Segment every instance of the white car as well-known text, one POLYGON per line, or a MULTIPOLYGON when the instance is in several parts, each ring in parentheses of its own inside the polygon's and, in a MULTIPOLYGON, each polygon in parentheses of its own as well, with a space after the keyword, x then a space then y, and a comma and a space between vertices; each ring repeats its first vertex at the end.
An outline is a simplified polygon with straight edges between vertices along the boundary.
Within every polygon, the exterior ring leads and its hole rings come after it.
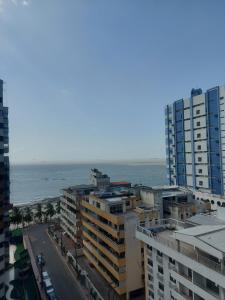
POLYGON ((42 272, 42 277, 43 281, 44 281, 50 278, 49 277, 49 276, 47 271, 43 271, 45 272, 42 272))
POLYGON ((53 287, 50 279, 49 278, 45 280, 44 279, 44 283, 46 294, 48 295, 52 293, 53 291, 54 293, 54 288, 53 287))

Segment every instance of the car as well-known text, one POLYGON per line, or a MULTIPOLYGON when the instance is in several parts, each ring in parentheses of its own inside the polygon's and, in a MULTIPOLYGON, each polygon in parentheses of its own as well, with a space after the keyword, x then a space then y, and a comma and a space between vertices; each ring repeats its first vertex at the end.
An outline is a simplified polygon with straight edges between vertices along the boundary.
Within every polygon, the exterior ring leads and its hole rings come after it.
POLYGON ((40 266, 44 266, 45 264, 45 262, 42 254, 38 254, 36 258, 38 266, 39 265, 40 266))
POLYGON ((54 292, 54 288, 53 287, 50 279, 49 278, 45 280, 44 279, 44 284, 45 290, 47 295, 52 294, 50 293, 54 292))
POLYGON ((48 296, 49 300, 57 300, 56 296, 54 291, 48 294, 48 296))
POLYGON ((49 279, 49 276, 47 271, 43 271, 45 272, 42 272, 42 278, 44 282, 46 279, 49 279))

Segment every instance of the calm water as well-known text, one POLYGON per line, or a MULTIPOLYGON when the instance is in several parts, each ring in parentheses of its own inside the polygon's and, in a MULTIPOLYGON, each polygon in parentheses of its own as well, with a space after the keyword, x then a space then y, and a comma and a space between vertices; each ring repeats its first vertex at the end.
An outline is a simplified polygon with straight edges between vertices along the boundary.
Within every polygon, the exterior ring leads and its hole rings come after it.
POLYGON ((73 185, 84 183, 89 183, 89 179, 90 169, 94 167, 98 168, 103 172, 109 175, 113 181, 127 180, 134 184, 136 183, 151 186, 165 184, 166 182, 166 169, 164 165, 153 165, 147 164, 143 165, 133 164, 74 164, 66 165, 60 164, 62 165, 17 165, 11 166, 11 203, 23 203, 60 195, 60 189, 73 185))

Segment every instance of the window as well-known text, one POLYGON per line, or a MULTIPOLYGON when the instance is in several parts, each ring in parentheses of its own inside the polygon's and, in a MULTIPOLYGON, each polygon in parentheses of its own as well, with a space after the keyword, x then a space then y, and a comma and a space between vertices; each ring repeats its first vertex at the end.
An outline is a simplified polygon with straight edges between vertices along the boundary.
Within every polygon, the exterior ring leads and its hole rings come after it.
POLYGON ((119 225, 119 230, 124 230, 124 224, 120 224, 122 225, 119 225))
POLYGON ((198 157, 198 162, 201 162, 202 161, 202 157, 198 157))
POLYGON ((149 281, 153 281, 153 276, 149 274, 148 275, 148 279, 149 281))
POLYGON ((200 126, 202 124, 198 121, 196 124, 196 126, 200 126))
POLYGON ((199 150, 201 150, 201 145, 198 145, 197 148, 199 150))
POLYGON ((164 286, 160 281, 158 285, 160 290, 164 291, 164 286))
POLYGON ((170 275, 170 281, 176 284, 176 280, 170 275))
POLYGON ((214 200, 211 200, 211 204, 214 204, 214 200))
POLYGON ((175 265, 175 260, 170 257, 169 258, 169 262, 174 265, 175 265))
POLYGON ((220 206, 221 206, 221 202, 219 201, 217 201, 217 205, 220 206))
POLYGON ((123 208, 122 204, 118 204, 120 205, 112 205, 110 208, 110 213, 113 213, 111 214, 116 213, 122 213, 123 212, 123 208))
POLYGON ((153 293, 150 289, 149 291, 149 297, 150 295, 153 300, 154 298, 154 291, 153 293))
POLYGON ((152 252, 152 246, 147 245, 147 249, 151 250, 152 252))
POLYGON ((157 251, 157 255, 161 257, 163 256, 163 253, 158 250, 157 251))
POLYGON ((199 181, 199 185, 202 186, 203 185, 203 181, 199 181))
POLYGON ((148 264, 151 266, 153 266, 153 261, 152 260, 148 258, 148 264))
POLYGON ((162 274, 164 274, 163 268, 160 266, 158 266, 158 272, 162 274))
POLYGON ((198 171, 201 175, 202 173, 202 169, 199 169, 198 171))
POLYGON ((130 201, 128 199, 126 202, 126 206, 130 206, 130 201))
POLYGON ((98 201, 96 204, 97 209, 98 208, 100 208, 100 203, 98 201))
POLYGON ((200 114, 200 110, 196 110, 196 115, 199 115, 200 114))
POLYGON ((201 138, 201 133, 198 133, 197 136, 197 138, 201 138))

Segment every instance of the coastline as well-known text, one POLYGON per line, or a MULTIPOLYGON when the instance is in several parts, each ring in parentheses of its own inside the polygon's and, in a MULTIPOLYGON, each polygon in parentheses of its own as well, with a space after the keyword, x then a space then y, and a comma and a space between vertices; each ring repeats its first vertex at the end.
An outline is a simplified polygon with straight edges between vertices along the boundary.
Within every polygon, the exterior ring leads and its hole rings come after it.
POLYGON ((31 209, 35 209, 38 204, 46 205, 48 203, 52 203, 54 206, 59 201, 61 196, 56 196, 58 197, 50 197, 39 200, 32 201, 24 203, 16 203, 14 204, 12 203, 14 207, 17 207, 23 209, 27 207, 30 207, 31 209))

